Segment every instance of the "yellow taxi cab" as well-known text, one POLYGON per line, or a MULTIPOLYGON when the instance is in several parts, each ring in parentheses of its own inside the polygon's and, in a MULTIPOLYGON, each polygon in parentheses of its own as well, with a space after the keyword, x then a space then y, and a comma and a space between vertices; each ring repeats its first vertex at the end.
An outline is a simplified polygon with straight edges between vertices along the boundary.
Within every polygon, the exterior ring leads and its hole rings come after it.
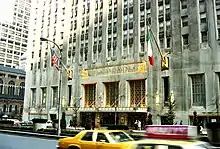
POLYGON ((208 143, 200 141, 194 140, 197 135, 197 131, 196 127, 192 126, 182 125, 181 126, 175 125, 150 125, 146 127, 146 138, 142 140, 136 141, 132 138, 126 133, 122 131, 116 130, 92 130, 82 131, 74 137, 65 138, 59 140, 58 144, 57 149, 206 149, 212 147, 208 143))
POLYGON ((82 131, 74 137, 71 137, 60 139, 58 143, 57 149, 116 149, 116 148, 120 149, 121 147, 120 142, 134 141, 132 140, 135 140, 126 133, 126 132, 118 130, 86 130, 82 131))

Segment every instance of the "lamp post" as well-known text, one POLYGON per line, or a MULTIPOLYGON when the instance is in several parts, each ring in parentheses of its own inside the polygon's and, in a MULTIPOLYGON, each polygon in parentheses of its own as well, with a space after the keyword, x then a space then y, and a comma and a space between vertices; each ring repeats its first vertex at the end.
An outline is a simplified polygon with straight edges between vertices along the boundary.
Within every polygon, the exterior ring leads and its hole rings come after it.
POLYGON ((60 64, 61 67, 59 77, 60 77, 59 80, 59 89, 58 104, 57 102, 58 108, 58 131, 57 133, 59 133, 56 135, 60 136, 61 132, 61 125, 60 127, 61 123, 61 107, 62 109, 61 104, 61 90, 62 76, 61 77, 62 73, 62 65, 63 67, 62 59, 62 55, 60 47, 54 42, 48 39, 44 38, 40 38, 41 41, 45 41, 53 43, 58 49, 60 53, 60 57, 58 57, 60 64))
POLYGON ((117 124, 117 110, 118 104, 119 96, 116 96, 114 102, 114 111, 115 109, 114 113, 115 111, 114 116, 114 121, 116 126, 117 124))

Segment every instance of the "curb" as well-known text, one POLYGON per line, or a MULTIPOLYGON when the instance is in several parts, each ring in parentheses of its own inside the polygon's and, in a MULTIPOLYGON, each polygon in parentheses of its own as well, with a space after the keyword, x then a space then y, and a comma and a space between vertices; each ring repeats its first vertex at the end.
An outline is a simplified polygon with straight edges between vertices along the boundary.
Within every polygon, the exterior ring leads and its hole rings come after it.
POLYGON ((39 133, 25 132, 19 131, 5 130, 0 129, 0 133, 5 134, 10 134, 22 136, 27 136, 27 137, 29 136, 37 138, 54 139, 52 140, 58 140, 58 139, 67 137, 69 136, 59 136, 55 135, 43 134, 39 133))

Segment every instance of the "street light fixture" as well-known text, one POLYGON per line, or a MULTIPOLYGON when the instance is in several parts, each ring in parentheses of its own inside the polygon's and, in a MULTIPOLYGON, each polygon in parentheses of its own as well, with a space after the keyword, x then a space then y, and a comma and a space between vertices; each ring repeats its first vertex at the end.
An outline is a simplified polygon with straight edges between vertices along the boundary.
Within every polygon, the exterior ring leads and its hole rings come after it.
POLYGON ((62 51, 58 45, 54 42, 48 39, 44 38, 41 37, 40 39, 41 41, 45 41, 53 43, 58 49, 60 53, 60 57, 58 57, 60 64, 61 67, 60 70, 59 78, 60 76, 59 81, 59 91, 58 104, 57 102, 58 108, 58 131, 57 133, 59 133, 56 135, 60 136, 61 132, 61 125, 60 127, 61 123, 61 107, 62 109, 61 104, 61 90, 62 76, 61 77, 62 73, 62 65, 63 67, 62 59, 62 55, 61 51, 62 51))

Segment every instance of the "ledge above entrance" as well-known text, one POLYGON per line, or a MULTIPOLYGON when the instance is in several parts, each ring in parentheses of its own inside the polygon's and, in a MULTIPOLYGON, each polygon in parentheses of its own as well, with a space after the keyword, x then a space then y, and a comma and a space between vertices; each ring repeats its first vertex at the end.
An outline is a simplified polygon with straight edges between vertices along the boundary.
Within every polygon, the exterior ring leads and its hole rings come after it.
POLYGON ((133 107, 117 107, 115 111, 115 108, 109 108, 111 107, 105 108, 107 107, 103 107, 97 108, 93 107, 91 108, 80 108, 79 111, 82 112, 116 112, 114 111, 119 112, 141 112, 145 113, 147 112, 147 108, 138 108, 134 109, 133 107))
POLYGON ((82 78, 85 78, 97 76, 109 76, 123 74, 143 73, 145 73, 147 70, 147 65, 146 61, 142 61, 144 62, 127 63, 125 64, 113 65, 109 66, 97 67, 89 69, 83 69, 81 73, 82 78))

